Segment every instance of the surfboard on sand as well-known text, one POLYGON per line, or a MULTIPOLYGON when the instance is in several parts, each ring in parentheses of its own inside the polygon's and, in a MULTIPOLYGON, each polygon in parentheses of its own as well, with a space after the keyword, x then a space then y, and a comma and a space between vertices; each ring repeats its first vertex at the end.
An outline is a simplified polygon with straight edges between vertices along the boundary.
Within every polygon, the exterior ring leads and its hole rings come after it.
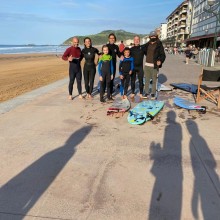
POLYGON ((202 113, 206 113, 206 108, 207 107, 198 105, 195 103, 182 98, 176 96, 174 99, 174 104, 182 108, 184 108, 190 110, 197 110, 202 113))
POLYGON ((164 103, 163 101, 151 100, 147 100, 149 101, 144 101, 138 104, 132 109, 129 112, 127 119, 130 124, 138 125, 136 124, 142 124, 147 121, 152 120, 153 120, 154 116, 160 112, 164 105, 164 103))
POLYGON ((157 86, 157 90, 160 91, 172 91, 172 88, 158 82, 157 86))
POLYGON ((179 89, 189 92, 193 94, 197 94, 198 86, 194 84, 182 83, 171 83, 170 85, 174 87, 175 89, 179 89))
POLYGON ((107 115, 112 115, 116 113, 122 113, 122 114, 129 110, 131 106, 130 101, 127 99, 121 99, 121 97, 117 97, 112 104, 107 110, 107 115))

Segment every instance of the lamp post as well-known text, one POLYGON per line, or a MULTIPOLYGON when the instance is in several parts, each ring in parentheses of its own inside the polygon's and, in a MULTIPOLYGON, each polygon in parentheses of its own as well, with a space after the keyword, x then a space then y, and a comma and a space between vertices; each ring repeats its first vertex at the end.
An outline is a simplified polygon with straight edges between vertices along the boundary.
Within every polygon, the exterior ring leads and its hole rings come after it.
POLYGON ((213 48, 214 52, 216 50, 217 38, 217 33, 218 33, 217 29, 219 25, 220 21, 220 17, 219 4, 220 0, 207 0, 207 2, 209 6, 208 10, 207 8, 204 8, 204 10, 205 12, 215 14, 213 15, 217 18, 216 19, 215 34, 213 48), (215 10, 212 9, 212 6, 216 3, 218 2, 218 10, 216 13, 215 10))

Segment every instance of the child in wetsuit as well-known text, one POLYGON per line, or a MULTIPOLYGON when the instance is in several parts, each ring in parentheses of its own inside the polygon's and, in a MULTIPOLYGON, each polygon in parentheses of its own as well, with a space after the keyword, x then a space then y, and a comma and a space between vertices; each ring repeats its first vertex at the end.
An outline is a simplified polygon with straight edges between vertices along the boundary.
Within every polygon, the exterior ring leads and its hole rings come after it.
POLYGON ((105 44, 102 48, 103 55, 102 56, 99 61, 98 66, 99 77, 100 83, 100 100, 101 102, 105 102, 104 98, 105 88, 105 84, 107 88, 107 98, 108 100, 112 100, 112 98, 110 92, 110 85, 111 81, 113 78, 113 67, 112 56, 108 54, 109 52, 108 48, 105 44))
POLYGON ((122 98, 123 99, 127 98, 127 93, 129 85, 131 75, 134 68, 134 61, 133 57, 130 57, 130 50, 127 46, 124 50, 124 56, 123 60, 120 60, 119 69, 119 73, 121 81, 120 91, 122 98))

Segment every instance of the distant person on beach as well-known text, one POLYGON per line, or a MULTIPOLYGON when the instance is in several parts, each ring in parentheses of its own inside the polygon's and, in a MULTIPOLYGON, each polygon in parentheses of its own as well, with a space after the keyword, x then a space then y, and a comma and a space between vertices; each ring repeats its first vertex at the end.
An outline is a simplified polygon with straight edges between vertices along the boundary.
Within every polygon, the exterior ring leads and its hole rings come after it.
POLYGON ((111 55, 109 55, 109 50, 107 45, 104 45, 102 48, 103 55, 102 56, 99 60, 98 67, 99 76, 100 84, 100 100, 101 102, 105 102, 104 97, 105 89, 107 86, 107 98, 109 101, 112 100, 111 93, 111 82, 113 79, 114 68, 113 65, 113 60, 111 55))
POLYGON ((144 66, 145 80, 145 94, 143 98, 148 98, 149 92, 149 88, 150 80, 152 80, 152 87, 151 94, 151 98, 154 99, 156 94, 157 81, 157 77, 159 69, 160 68, 162 67, 162 63, 164 62, 166 57, 165 53, 164 48, 161 41, 158 38, 157 32, 153 31, 149 34, 150 41, 144 45, 144 52, 146 57, 145 68, 144 66))
POLYGON ((114 82, 116 71, 116 69, 117 55, 120 59, 121 54, 119 50, 119 49, 118 45, 115 44, 116 40, 116 37, 114 33, 110 33, 112 34, 109 34, 108 38, 109 40, 109 44, 108 42, 107 46, 109 50, 109 55, 113 56, 112 57, 113 67, 113 80, 111 81, 110 92, 112 98, 112 94, 114 91, 114 82))
POLYGON ((134 98, 135 94, 135 87, 136 75, 138 78, 140 95, 140 98, 144 97, 143 96, 143 80, 144 72, 143 67, 144 49, 144 45, 141 46, 140 43, 140 38, 139 36, 135 36, 134 39, 134 45, 131 49, 130 47, 131 55, 134 59, 134 69, 131 76, 131 89, 132 91, 131 98, 134 98))
POLYGON ((85 38, 84 39, 84 48, 82 51, 83 57, 85 58, 85 62, 83 70, 84 79, 85 83, 85 89, 87 94, 87 98, 92 98, 92 94, 93 90, 94 82, 96 71, 96 65, 98 64, 95 64, 95 54, 100 55, 99 50, 93 47, 92 46, 91 38, 87 37, 85 38))
POLYGON ((119 50, 122 54, 123 50, 124 52, 125 46, 123 42, 122 40, 121 43, 119 45, 119 50))
POLYGON ((192 55, 191 48, 192 47, 188 46, 185 51, 185 63, 188 64, 189 64, 189 59, 190 59, 192 55))
POLYGON ((125 49, 124 47, 124 56, 123 60, 120 60, 119 67, 119 73, 121 81, 120 90, 120 94, 121 92, 122 99, 126 99, 127 97, 127 93, 130 81, 130 77, 134 68, 134 61, 133 57, 130 56, 130 50, 127 46, 125 49))
POLYGON ((81 86, 82 75, 80 63, 82 59, 82 55, 80 47, 78 46, 79 44, 79 40, 77 37, 73 37, 72 42, 72 46, 68 48, 67 48, 62 57, 62 59, 66 61, 68 60, 69 62, 69 99, 72 100, 73 98, 72 94, 73 92, 73 87, 75 79, 76 79, 77 83, 77 87, 80 100, 81 99, 83 98, 82 93, 82 84, 81 86))

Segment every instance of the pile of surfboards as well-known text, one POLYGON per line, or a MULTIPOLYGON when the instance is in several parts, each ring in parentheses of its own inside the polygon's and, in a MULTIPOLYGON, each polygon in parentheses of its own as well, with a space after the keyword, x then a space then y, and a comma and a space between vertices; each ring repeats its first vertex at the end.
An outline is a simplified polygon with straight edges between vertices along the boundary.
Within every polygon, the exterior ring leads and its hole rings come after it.
POLYGON ((121 99, 121 97, 117 97, 112 104, 107 110, 107 115, 116 115, 117 113, 121 113, 122 115, 127 111, 130 109, 131 105, 129 100, 127 99, 121 99))

